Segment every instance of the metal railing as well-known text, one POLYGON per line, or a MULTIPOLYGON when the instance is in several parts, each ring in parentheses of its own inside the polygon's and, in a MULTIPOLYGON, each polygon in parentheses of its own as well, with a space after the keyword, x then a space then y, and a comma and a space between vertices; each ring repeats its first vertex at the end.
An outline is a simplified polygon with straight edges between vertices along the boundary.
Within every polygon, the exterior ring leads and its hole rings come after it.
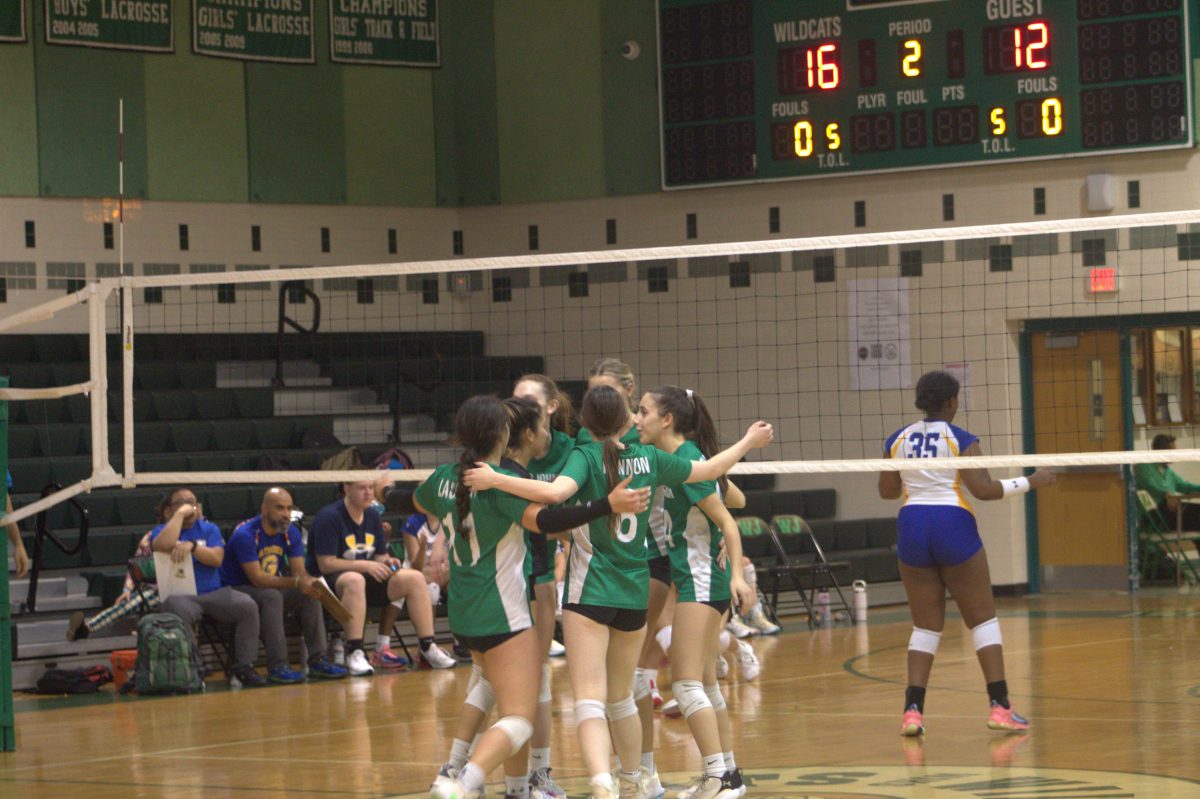
MULTIPOLYGON (((77 497, 71 497, 65 501, 77 510, 80 516, 79 536, 74 546, 69 546, 63 542, 55 532, 49 529, 46 509, 36 515, 36 530, 27 595, 22 610, 26 613, 36 613, 37 590, 46 541, 52 543, 65 555, 69 557, 76 555, 83 551, 87 546, 90 523, 88 511, 79 501, 77 497)), ((43 488, 40 496, 44 498, 62 489, 61 485, 53 483, 43 488)))

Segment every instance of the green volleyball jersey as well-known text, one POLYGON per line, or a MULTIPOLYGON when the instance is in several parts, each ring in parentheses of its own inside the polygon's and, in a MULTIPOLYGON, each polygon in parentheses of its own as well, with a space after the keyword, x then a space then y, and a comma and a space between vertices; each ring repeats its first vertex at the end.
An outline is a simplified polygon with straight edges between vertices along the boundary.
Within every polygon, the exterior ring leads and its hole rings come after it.
MULTIPOLYGON (((576 435, 575 442, 577 446, 581 446, 595 442, 595 440, 586 428, 581 427, 576 435)), ((640 443, 639 436, 636 427, 631 427, 629 431, 620 438, 621 444, 631 445, 640 443)))
MULTIPOLYGON (((662 539, 668 543, 672 580, 677 589, 679 602, 704 602, 730 599, 730 573, 717 565, 722 535, 720 528, 698 507, 698 503, 718 491, 715 480, 675 485, 664 485, 656 489, 651 505, 650 523, 655 539, 662 539)), ((704 457, 693 441, 686 441, 675 451, 674 456, 691 461, 704 461, 704 457)))
MULTIPOLYGON (((572 545, 567 571, 564 603, 593 605, 616 608, 643 609, 647 608, 649 571, 646 561, 647 554, 646 535, 649 527, 649 510, 639 514, 622 514, 614 533, 609 516, 596 520, 572 532, 572 545)), ((633 475, 629 488, 654 487, 658 485, 682 483, 691 473, 692 463, 651 446, 636 443, 628 445, 620 455, 619 478, 633 475)), ((573 449, 561 474, 574 480, 580 488, 573 498, 581 502, 604 498, 609 490, 603 465, 602 444, 593 442, 573 449)))
POLYGON ((488 636, 523 630, 533 625, 528 596, 526 532, 521 527, 521 517, 530 502, 495 489, 471 495, 470 535, 458 535, 459 521, 455 500, 457 481, 457 465, 442 465, 418 487, 414 496, 420 506, 440 519, 449 543, 450 554, 449 621, 451 630, 458 635, 470 637, 488 636))
POLYGON ((534 479, 551 482, 557 477, 575 445, 575 439, 566 433, 558 430, 551 430, 551 444, 548 452, 544 457, 532 460, 528 466, 528 470, 534 479))

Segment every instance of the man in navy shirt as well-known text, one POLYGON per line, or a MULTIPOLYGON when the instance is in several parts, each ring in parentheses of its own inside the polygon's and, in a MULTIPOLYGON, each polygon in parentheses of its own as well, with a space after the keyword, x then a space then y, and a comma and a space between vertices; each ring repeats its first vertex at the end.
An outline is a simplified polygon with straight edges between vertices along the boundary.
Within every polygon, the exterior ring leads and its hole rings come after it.
POLYGON ((296 613, 300 618, 303 637, 309 653, 309 673, 315 677, 338 678, 347 675, 346 669, 332 663, 325 657, 326 635, 316 579, 305 571, 304 547, 300 531, 291 521, 293 499, 286 489, 274 487, 263 495, 260 514, 240 524, 228 539, 221 568, 221 582, 250 597, 257 603, 263 639, 267 654, 268 680, 277 683, 296 683, 304 680, 304 674, 290 670, 287 655, 287 643, 284 628, 284 612, 296 613))
MULTIPOLYGON (((372 482, 343 483, 344 498, 322 509, 313 522, 307 558, 309 573, 322 575, 350 613, 350 620, 344 625, 347 638, 347 666, 352 676, 371 674, 374 670, 363 652, 363 637, 367 608, 407 601, 409 614, 417 633, 423 659, 434 668, 451 668, 457 662, 434 643, 433 610, 423 573, 403 567, 400 560, 388 554, 379 513, 371 506, 375 498, 372 482)), ((380 630, 382 645, 377 640, 377 654, 390 653, 389 640, 390 630, 380 630)))
POLYGON ((234 664, 231 675, 247 688, 266 685, 266 679, 256 672, 253 665, 257 655, 260 625, 257 606, 250 597, 221 584, 219 568, 223 560, 224 544, 219 528, 203 518, 201 508, 193 492, 186 488, 174 488, 165 499, 161 518, 167 520, 150 530, 151 543, 155 552, 169 553, 173 562, 182 562, 184 558, 192 558, 197 594, 193 596, 173 595, 164 600, 163 609, 177 615, 192 627, 205 616, 234 625, 234 664))

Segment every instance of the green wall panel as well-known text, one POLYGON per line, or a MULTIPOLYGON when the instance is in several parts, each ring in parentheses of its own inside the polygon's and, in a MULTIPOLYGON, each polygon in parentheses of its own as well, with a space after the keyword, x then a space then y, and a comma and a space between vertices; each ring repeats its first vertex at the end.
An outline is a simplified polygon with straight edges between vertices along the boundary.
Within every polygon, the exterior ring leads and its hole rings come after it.
POLYGON ((340 204, 347 202, 347 190, 342 68, 328 62, 328 3, 314 2, 314 26, 317 60, 315 65, 245 63, 250 200, 275 203, 340 204))
POLYGON ((500 202, 496 76, 496 51, 493 4, 482 0, 447 0, 439 4, 439 28, 441 39, 441 67, 433 74, 434 112, 436 139, 437 200, 438 205, 463 206, 496 204, 500 202))
MULTIPOLYGON (((0 195, 29 196, 38 194, 38 137, 35 65, 33 44, 25 43, 0 43, 0 140, 0 195)), ((31 7, 26 5, 26 34, 32 36, 31 7)))
POLYGON ((497 3, 495 21, 500 157, 501 200, 505 203, 537 202, 603 196, 605 190, 600 53, 600 5, 592 0, 528 0, 520 3, 497 3))
POLYGON ((243 63, 236 61, 198 56, 191 52, 191 10, 186 4, 175 8, 175 39, 177 52, 172 56, 146 56, 145 94, 146 100, 147 153, 150 197, 163 200, 222 202, 243 202, 247 200, 248 182, 245 81, 243 63))
POLYGON ((125 195, 144 199, 147 195, 146 138, 143 65, 148 57, 138 53, 44 44, 44 16, 36 13, 30 36, 34 40, 37 78, 39 177, 42 196, 75 197, 116 197, 118 190, 118 100, 124 98, 125 124, 124 151, 125 171, 125 195))
POLYGON ((636 0, 605 0, 600 4, 602 92, 602 119, 604 143, 605 189, 609 195, 645 194, 660 191, 661 185, 658 97, 657 86, 657 34, 654 4, 636 0), (637 59, 629 60, 621 55, 621 45, 627 41, 637 42, 641 52, 637 59))
POLYGON ((376 205, 432 206, 435 202, 436 171, 431 70, 422 68, 348 67, 343 69, 343 82, 347 197, 350 204, 376 205))

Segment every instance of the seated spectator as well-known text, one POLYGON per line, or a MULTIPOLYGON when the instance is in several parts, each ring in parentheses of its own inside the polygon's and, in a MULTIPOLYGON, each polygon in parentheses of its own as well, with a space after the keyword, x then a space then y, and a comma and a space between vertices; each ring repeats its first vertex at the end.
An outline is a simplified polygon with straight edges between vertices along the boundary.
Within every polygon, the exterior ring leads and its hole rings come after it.
MULTIPOLYGON (((9 543, 9 553, 13 557, 15 570, 15 578, 19 580, 28 574, 30 566, 30 561, 27 553, 17 523, 6 524, 9 543)), ((11 473, 7 473, 6 514, 11 514, 13 510, 11 499, 11 492, 13 485, 11 473)))
POLYGON ((428 585, 437 587, 439 591, 430 590, 431 599, 436 606, 444 594, 449 581, 449 559, 446 538, 440 534, 440 524, 438 530, 431 529, 428 519, 424 514, 413 514, 407 518, 400 528, 406 556, 403 566, 423 572, 428 585))
POLYGON ((330 662, 325 654, 327 640, 317 579, 305 570, 304 547, 300 531, 291 521, 293 499, 286 489, 275 487, 264 493, 259 515, 241 523, 234 531, 227 542, 221 567, 221 582, 250 597, 257 603, 262 635, 267 655, 268 681, 283 684, 302 682, 305 674, 290 669, 284 625, 284 613, 294 613, 300 617, 303 639, 307 647, 309 675, 322 678, 346 677, 347 670, 330 662))
MULTIPOLYGON (((86 638, 93 633, 99 632, 110 627, 118 621, 131 615, 138 615, 156 610, 162 605, 156 586, 148 584, 136 585, 132 575, 127 573, 122 591, 112 605, 91 618, 86 618, 81 610, 73 613, 68 624, 66 638, 71 641, 86 638)), ((150 557, 153 553, 150 537, 151 533, 147 532, 140 541, 133 556, 134 559, 150 557)), ((159 519, 160 524, 165 520, 159 519)))
POLYGON ((424 575, 414 569, 403 568, 402 561, 388 554, 379 513, 373 508, 374 488, 370 482, 343 483, 344 498, 320 510, 312 524, 307 561, 309 573, 322 575, 350 613, 350 620, 344 625, 347 638, 347 665, 351 675, 370 675, 374 670, 363 651, 363 635, 368 607, 384 607, 376 643, 376 663, 386 667, 403 665, 406 661, 390 649, 390 633, 399 612, 397 604, 406 599, 410 618, 418 635, 422 659, 434 668, 450 668, 457 662, 434 643, 433 610, 424 575))
MULTIPOLYGON (((1148 491, 1169 526, 1174 526, 1177 522, 1181 498, 1200 496, 1200 486, 1184 479, 1166 463, 1135 464, 1134 476, 1137 489, 1148 491)), ((1181 523, 1184 530, 1200 530, 1200 505, 1183 502, 1181 523)), ((1158 434, 1153 438, 1151 448, 1155 450, 1174 450, 1176 438, 1168 434, 1158 434)))
POLYGON ((224 554, 224 542, 217 526, 203 518, 202 509, 193 492, 186 488, 175 488, 168 492, 159 507, 159 518, 166 520, 151 530, 151 542, 155 552, 169 553, 173 562, 182 562, 184 558, 192 558, 197 592, 195 596, 173 595, 163 600, 163 609, 179 616, 187 623, 194 626, 205 616, 234 626, 234 662, 231 675, 244 687, 258 687, 266 684, 267 680, 256 672, 253 665, 257 655, 260 625, 257 604, 248 596, 220 583, 220 569, 224 554))

